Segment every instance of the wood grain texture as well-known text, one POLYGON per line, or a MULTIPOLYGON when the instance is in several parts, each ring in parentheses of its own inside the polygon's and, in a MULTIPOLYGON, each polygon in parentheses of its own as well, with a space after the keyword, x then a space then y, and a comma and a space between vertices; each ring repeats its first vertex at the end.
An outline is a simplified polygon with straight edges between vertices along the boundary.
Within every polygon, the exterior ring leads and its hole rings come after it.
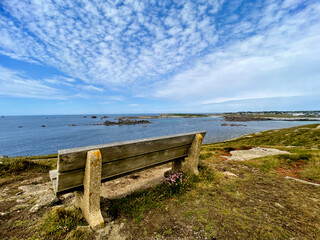
POLYGON ((57 190, 57 179, 58 171, 56 170, 51 170, 50 172, 49 170, 49 175, 53 185, 53 189, 55 193, 57 190))
MULTIPOLYGON (((149 167, 167 163, 187 156, 190 145, 180 146, 181 147, 172 148, 151 153, 146 154, 123 159, 116 161, 111 162, 103 163, 102 168, 101 179, 106 180, 117 176, 121 176, 126 175, 138 170, 142 170, 149 167)), ((72 191, 77 188, 83 186, 84 173, 84 169, 78 169, 80 170, 70 171, 71 172, 58 173, 57 182, 57 193, 62 192, 66 192, 66 190, 72 191)))
POLYGON ((206 133, 204 130, 200 132, 196 132, 152 138, 107 144, 72 149, 60 150, 58 153, 58 169, 54 171, 50 171, 50 177, 54 182, 54 189, 57 194, 70 192, 83 187, 84 171, 86 160, 87 152, 94 149, 100 149, 102 157, 102 164, 101 181, 105 181, 130 174, 131 173, 177 160, 181 161, 183 158, 187 157, 191 145, 197 133, 199 133, 204 137, 206 133))
POLYGON ((204 136, 206 134, 205 130, 200 132, 194 132, 160 137, 143 139, 138 140, 121 142, 108 144, 98 145, 72 149, 60 150, 58 152, 58 169, 59 173, 71 171, 79 169, 84 168, 86 160, 86 155, 88 151, 96 149, 100 149, 102 156, 102 162, 104 163, 135 156, 152 152, 160 151, 169 148, 190 144, 193 140, 196 133, 200 133, 204 136))

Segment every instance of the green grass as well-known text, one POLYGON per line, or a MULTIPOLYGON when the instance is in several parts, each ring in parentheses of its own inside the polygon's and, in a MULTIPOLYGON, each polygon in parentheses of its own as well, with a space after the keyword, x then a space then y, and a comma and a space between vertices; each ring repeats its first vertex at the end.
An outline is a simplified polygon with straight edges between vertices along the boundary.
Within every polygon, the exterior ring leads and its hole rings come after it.
POLYGON ((33 237, 33 239, 65 239, 66 235, 71 234, 67 237, 70 239, 77 239, 76 236, 88 235, 87 231, 81 228, 77 230, 77 226, 82 226, 86 224, 82 214, 80 210, 74 208, 56 207, 45 215, 40 220, 40 225, 39 225, 36 233, 33 237))
POLYGON ((199 176, 191 175, 185 175, 183 179, 182 184, 177 188, 174 186, 163 183, 153 188, 135 192, 131 194, 126 197, 119 199, 115 199, 111 201, 111 204, 108 210, 109 214, 115 218, 122 216, 127 216, 132 217, 139 221, 143 219, 144 213, 149 210, 163 207, 163 201, 167 200, 185 193, 189 190, 193 188, 197 183, 202 182, 212 181, 219 178, 216 174, 210 171, 205 167, 200 167, 201 174, 199 176))
POLYGON ((170 185, 163 183, 153 188, 135 192, 124 198, 112 200, 108 211, 111 216, 116 217, 120 215, 128 216, 133 217, 137 220, 143 219, 143 213, 148 210, 162 206, 163 200, 172 198, 174 196, 183 193, 192 187, 193 182, 196 180, 191 176, 184 176, 181 184, 175 185, 170 185))
POLYGON ((15 174, 19 174, 25 172, 48 172, 51 167, 49 164, 42 163, 36 162, 22 158, 17 158, 19 159, 5 159, 3 162, 0 166, 0 176, 3 176, 15 174))
POLYGON ((230 147, 237 148, 242 145, 246 145, 255 147, 258 146, 270 146, 274 147, 281 146, 297 146, 308 149, 314 148, 316 149, 320 149, 320 130, 315 128, 320 124, 313 124, 284 129, 274 130, 265 131, 258 134, 251 134, 241 137, 237 139, 215 144, 211 144, 211 146, 219 147, 223 148, 230 147))

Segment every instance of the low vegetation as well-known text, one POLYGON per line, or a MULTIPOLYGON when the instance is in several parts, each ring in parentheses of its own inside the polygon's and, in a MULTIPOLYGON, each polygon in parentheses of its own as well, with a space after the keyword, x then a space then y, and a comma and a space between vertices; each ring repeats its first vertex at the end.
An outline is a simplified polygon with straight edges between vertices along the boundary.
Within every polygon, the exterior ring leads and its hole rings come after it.
MULTIPOLYGON (((320 187, 301 183, 283 178, 289 176, 320 184, 320 129, 315 128, 319 125, 308 125, 293 128, 267 131, 260 133, 247 135, 235 140, 212 144, 203 145, 200 157, 199 176, 190 176, 182 174, 168 175, 163 183, 155 187, 133 193, 125 197, 116 199, 102 199, 101 206, 103 216, 108 218, 115 224, 124 224, 121 233, 128 239, 287 239, 320 239, 320 187), (258 158, 240 162, 226 160, 232 150, 247 150, 258 146, 276 148, 290 153, 258 158)), ((20 206, 12 214, 5 217, 0 216, 0 235, 5 239, 94 239, 98 235, 90 230, 80 211, 72 207, 70 203, 66 201, 61 207, 49 207, 33 215, 28 214, 28 207, 20 206)), ((10 178, 14 176, 20 176, 3 183, 0 187, 0 192, 10 191, 13 197, 20 193, 18 187, 20 182, 33 176, 48 176, 47 171, 56 165, 56 156, 42 157, 6 159, 0 167, 1 179, 10 178)), ((0 199, 0 210, 5 212, 17 204, 9 199, 0 199)))
POLYGON ((32 239, 93 239, 93 232, 86 228, 81 228, 81 226, 87 225, 80 210, 75 208, 55 207, 45 215, 42 218, 35 234, 32 239))

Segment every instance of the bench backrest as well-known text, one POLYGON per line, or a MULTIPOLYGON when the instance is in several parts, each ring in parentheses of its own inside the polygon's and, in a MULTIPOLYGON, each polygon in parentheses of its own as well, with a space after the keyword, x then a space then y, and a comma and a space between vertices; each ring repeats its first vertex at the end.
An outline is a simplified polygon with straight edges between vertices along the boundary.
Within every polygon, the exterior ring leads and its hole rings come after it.
POLYGON ((83 187, 83 182, 87 151, 99 149, 102 157, 102 165, 101 180, 106 181, 154 166, 163 164, 183 158, 187 157, 190 146, 197 133, 199 133, 204 137, 206 133, 204 130, 200 132, 196 132, 152 138, 121 142, 108 144, 61 150, 58 151, 58 163, 56 176, 52 177, 56 180, 54 188, 56 194, 71 192, 83 187))

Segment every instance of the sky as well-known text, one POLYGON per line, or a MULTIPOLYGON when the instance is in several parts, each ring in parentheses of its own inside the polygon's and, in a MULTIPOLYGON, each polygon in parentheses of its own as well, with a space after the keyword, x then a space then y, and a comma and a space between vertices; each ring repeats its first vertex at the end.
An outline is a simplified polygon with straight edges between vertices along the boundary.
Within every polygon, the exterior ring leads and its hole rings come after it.
POLYGON ((167 113, 171 112, 210 113, 236 111, 300 110, 320 110, 320 1, 316 0, 218 0, 190 1, 186 0, 168 1, 142 1, 132 0, 126 1, 78 0, 0 0, 0 115, 131 113, 167 113))

